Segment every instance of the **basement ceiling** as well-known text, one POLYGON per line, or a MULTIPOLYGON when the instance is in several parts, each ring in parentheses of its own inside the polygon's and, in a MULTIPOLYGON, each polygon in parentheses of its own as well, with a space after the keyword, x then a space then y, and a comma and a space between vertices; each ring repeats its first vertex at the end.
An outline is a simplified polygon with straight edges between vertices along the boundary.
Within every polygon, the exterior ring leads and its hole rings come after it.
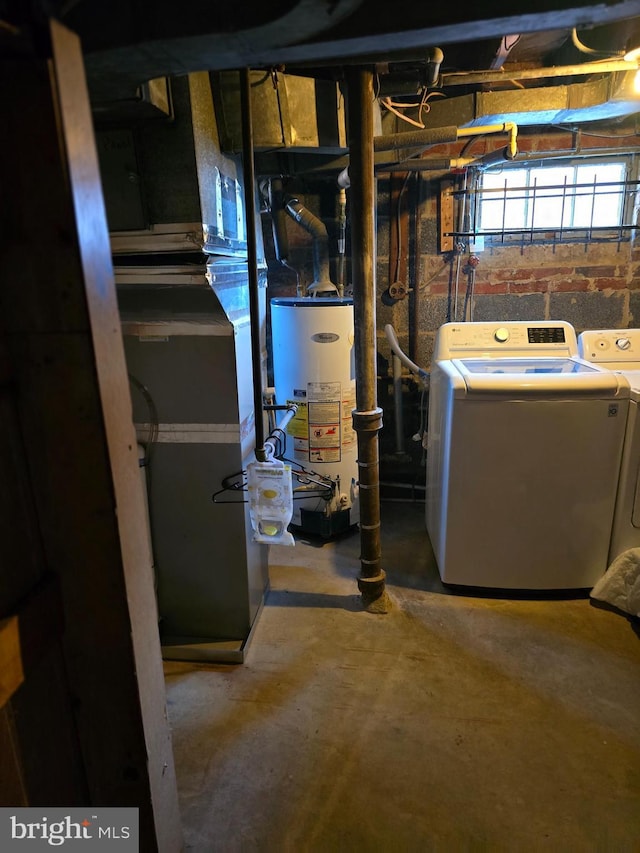
MULTIPOLYGON (((503 0, 486 0, 481 4, 428 4, 399 0, 386 6, 362 0, 283 0, 276 2, 211 3, 205 0, 79 0, 39 0, 45 8, 57 8, 57 16, 82 39, 91 91, 100 100, 118 96, 118 92, 155 77, 206 70, 284 66, 288 73, 340 78, 346 64, 378 65, 381 77, 393 73, 396 85, 434 73, 428 62, 438 50, 443 55, 436 86, 446 92, 455 85, 456 94, 486 90, 488 84, 452 76, 473 71, 493 71, 501 78, 491 82, 491 88, 531 88, 568 83, 561 77, 549 81, 536 77, 518 82, 518 73, 527 70, 576 65, 617 58, 640 43, 640 3, 636 0, 575 6, 564 0, 517 0, 505 7, 503 0)), ((19 11, 22 5, 18 0, 9 0, 8 6, 19 11)))
POLYGON ((520 125, 598 121, 636 124, 636 99, 625 97, 623 75, 623 54, 640 45, 640 0, 573 6, 566 0, 515 0, 507 8, 502 0, 486 0, 481 4, 428 4, 399 0, 381 9, 378 3, 353 0, 285 0, 274 2, 213 3, 208 0, 34 0, 29 5, 16 0, 0 0, 0 18, 28 31, 38 19, 52 13, 79 35, 84 50, 90 94, 94 105, 126 100, 150 79, 205 70, 217 71, 246 67, 268 70, 277 67, 289 74, 342 81, 347 66, 359 65, 375 68, 379 94, 402 104, 415 102, 416 93, 430 92, 431 122, 452 120, 444 99, 465 106, 465 123, 516 119, 520 125))

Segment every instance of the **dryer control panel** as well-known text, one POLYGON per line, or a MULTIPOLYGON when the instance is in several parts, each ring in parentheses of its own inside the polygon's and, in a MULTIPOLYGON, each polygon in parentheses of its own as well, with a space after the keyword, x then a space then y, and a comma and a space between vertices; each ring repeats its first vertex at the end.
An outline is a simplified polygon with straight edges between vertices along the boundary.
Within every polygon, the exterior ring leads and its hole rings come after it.
POLYGON ((480 356, 578 356, 577 336, 574 329, 569 323, 562 321, 514 321, 505 323, 487 322, 447 323, 438 329, 434 354, 434 358, 439 359, 480 356))
POLYGON ((620 367, 627 367, 632 368, 640 364, 640 328, 628 328, 624 329, 594 330, 586 330, 579 335, 579 348, 581 357, 592 362, 605 364, 620 363, 620 367))

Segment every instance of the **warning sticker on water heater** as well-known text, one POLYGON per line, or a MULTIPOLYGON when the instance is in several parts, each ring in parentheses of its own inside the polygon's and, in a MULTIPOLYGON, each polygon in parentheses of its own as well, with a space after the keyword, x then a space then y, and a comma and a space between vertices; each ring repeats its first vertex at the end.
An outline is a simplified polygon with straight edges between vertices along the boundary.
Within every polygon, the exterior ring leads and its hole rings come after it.
POLYGON ((307 403, 299 400, 292 400, 288 399, 286 402, 287 405, 294 404, 298 407, 296 413, 287 426, 287 433, 296 439, 302 439, 306 440, 308 436, 308 426, 307 403))
POLYGON ((331 424, 333 425, 317 426, 313 426, 310 431, 312 445, 315 447, 330 447, 336 444, 339 439, 339 424, 331 424))
POLYGON ((341 421, 340 386, 337 382, 338 400, 328 400, 324 398, 319 401, 309 401, 308 406, 309 461, 314 462, 339 462, 341 458, 341 421))
POLYGON ((340 448, 327 448, 311 447, 309 451, 309 461, 314 463, 323 462, 340 462, 340 448))

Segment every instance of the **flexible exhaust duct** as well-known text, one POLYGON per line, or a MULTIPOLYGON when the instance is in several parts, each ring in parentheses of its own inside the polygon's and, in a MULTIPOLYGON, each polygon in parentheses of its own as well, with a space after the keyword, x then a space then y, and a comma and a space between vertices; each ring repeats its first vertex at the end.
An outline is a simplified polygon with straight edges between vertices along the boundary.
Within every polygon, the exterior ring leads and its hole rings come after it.
POLYGON ((299 200, 294 198, 286 202, 285 209, 290 216, 306 230, 313 238, 313 250, 314 282, 307 288, 310 295, 328 291, 337 292, 338 288, 331 280, 327 229, 323 222, 304 206, 299 200))

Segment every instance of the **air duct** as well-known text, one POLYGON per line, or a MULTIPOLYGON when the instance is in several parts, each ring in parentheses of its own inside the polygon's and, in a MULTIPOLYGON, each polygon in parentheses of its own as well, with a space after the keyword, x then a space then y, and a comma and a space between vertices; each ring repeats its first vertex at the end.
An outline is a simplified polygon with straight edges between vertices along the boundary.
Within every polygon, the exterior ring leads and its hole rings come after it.
MULTIPOLYGON (((575 83, 531 88, 472 93, 460 96, 430 101, 429 127, 434 133, 439 129, 448 130, 453 124, 464 129, 494 124, 515 123, 520 127, 542 125, 561 125, 582 124, 597 121, 618 119, 637 114, 640 109, 640 100, 633 87, 636 71, 628 71, 575 83)), ((383 127, 386 122, 396 118, 391 116, 383 121, 383 127)), ((509 81, 505 75, 504 82, 509 81)))

